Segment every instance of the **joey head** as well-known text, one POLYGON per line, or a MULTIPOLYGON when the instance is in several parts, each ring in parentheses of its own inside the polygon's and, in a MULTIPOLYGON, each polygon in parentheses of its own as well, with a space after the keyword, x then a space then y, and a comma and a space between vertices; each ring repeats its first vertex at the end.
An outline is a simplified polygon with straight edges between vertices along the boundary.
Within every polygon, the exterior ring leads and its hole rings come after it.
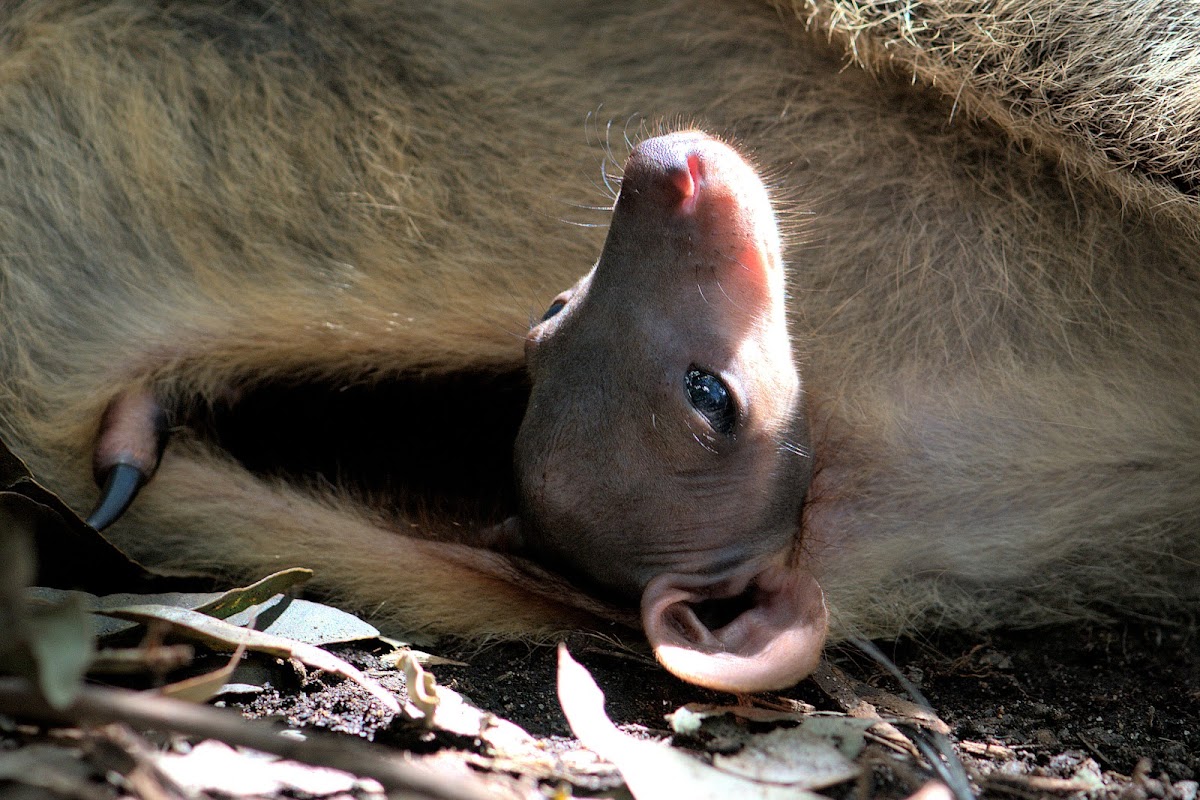
POLYGON ((602 255, 593 269, 553 303, 527 336, 526 353, 533 391, 515 448, 521 510, 518 539, 523 550, 614 599, 640 603, 643 625, 661 663, 683 678, 715 688, 748 691, 789 685, 812 670, 818 658, 828 619, 816 580, 796 561, 800 512, 811 469, 802 387, 788 336, 780 239, 767 191, 752 167, 730 147, 700 132, 686 131, 642 141, 629 157, 602 255))

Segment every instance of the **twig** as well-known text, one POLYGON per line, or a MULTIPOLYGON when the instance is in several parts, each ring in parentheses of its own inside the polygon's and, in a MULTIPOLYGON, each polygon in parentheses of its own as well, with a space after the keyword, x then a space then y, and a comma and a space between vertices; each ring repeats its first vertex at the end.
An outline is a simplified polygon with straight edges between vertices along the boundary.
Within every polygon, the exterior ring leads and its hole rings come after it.
POLYGON ((313 737, 303 740, 281 737, 273 725, 245 719, 235 713, 153 695, 119 689, 85 686, 73 704, 61 712, 48 705, 28 682, 13 678, 0 678, 0 713, 53 725, 104 724, 120 721, 137 728, 162 730, 213 739, 312 765, 332 768, 375 779, 386 789, 404 789, 444 800, 487 800, 495 795, 480 780, 468 777, 439 774, 419 764, 407 763, 396 757, 382 756, 372 747, 354 740, 313 737))
POLYGON ((154 748, 138 734, 123 724, 112 724, 95 730, 90 738, 85 738, 85 746, 92 756, 93 764, 100 758, 100 766, 106 769, 114 769, 123 775, 134 796, 143 800, 186 800, 188 794, 158 768, 153 758, 154 748))
MULTIPOLYGON (((934 772, 946 785, 957 800, 974 800, 975 796, 965 769, 954 750, 947 736, 935 730, 923 731, 909 725, 909 737, 926 758, 934 772)), ((851 642, 890 673, 900 684, 903 690, 910 695, 914 702, 936 717, 931 705, 920 690, 873 643, 859 637, 851 637, 851 642)))
POLYGON ((1065 779, 1045 776, 1029 776, 994 773, 986 779, 985 788, 989 791, 1012 792, 1044 794, 1051 793, 1066 793, 1086 792, 1096 787, 1078 778, 1065 779))
POLYGON ((1077 733, 1076 736, 1097 759, 1102 766, 1112 768, 1112 762, 1099 750, 1098 746, 1094 743, 1083 733, 1077 733))

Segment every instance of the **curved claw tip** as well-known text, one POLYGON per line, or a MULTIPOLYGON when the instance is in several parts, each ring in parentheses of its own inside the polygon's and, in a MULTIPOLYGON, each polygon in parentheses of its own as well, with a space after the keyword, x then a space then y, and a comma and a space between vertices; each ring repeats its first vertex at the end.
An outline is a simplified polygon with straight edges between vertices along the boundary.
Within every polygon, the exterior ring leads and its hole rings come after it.
POLYGON ((105 529, 119 518, 128 508, 148 477, 141 469, 131 463, 119 463, 114 465, 107 471, 101 496, 95 507, 86 519, 87 524, 99 531, 105 529))

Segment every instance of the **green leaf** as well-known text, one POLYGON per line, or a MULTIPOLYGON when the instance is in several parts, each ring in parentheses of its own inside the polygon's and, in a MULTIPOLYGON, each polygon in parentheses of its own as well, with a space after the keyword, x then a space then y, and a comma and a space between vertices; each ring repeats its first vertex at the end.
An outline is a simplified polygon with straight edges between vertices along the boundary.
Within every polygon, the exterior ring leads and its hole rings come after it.
POLYGON ((164 696, 196 703, 204 703, 218 695, 233 676, 242 659, 245 647, 239 647, 225 665, 215 670, 166 685, 159 690, 164 696))
POLYGON ((65 598, 54 604, 33 605, 26 601, 25 587, 35 574, 34 540, 52 512, 25 496, 11 492, 0 492, 0 551, 6 555, 0 562, 0 666, 28 678, 37 684, 48 703, 57 708, 65 708, 76 696, 93 653, 94 641, 87 614, 79 602, 65 598))
POLYGON ((83 678, 94 654, 94 643, 88 614, 81 604, 73 599, 55 606, 42 606, 31 609, 30 636, 28 642, 38 669, 37 682, 46 701, 55 708, 65 708, 73 701, 81 686, 83 678))
POLYGON ((311 579, 313 574, 312 570, 301 568, 291 568, 274 573, 246 587, 232 589, 218 596, 214 600, 193 609, 220 619, 224 619, 250 608, 267 600, 278 594, 285 594, 293 588, 311 579))

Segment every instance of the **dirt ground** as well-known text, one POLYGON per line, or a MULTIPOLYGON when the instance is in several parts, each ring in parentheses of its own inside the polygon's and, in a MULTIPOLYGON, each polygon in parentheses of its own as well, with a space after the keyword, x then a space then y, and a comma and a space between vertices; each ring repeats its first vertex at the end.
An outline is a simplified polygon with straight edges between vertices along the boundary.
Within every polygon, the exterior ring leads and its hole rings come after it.
MULTIPOLYGON (((957 750, 983 797, 1091 796, 1129 799, 1155 797, 1194 800, 1200 769, 1200 629, 1193 623, 1127 621, 986 634, 950 633, 880 645, 908 677, 920 687, 951 731, 957 750), (1099 777, 1087 792, 1079 791, 1080 773, 1099 777)), ((481 708, 513 722, 538 739, 548 752, 575 746, 555 694, 555 649, 521 644, 500 644, 482 648, 440 650, 438 654, 464 661, 468 666, 431 666, 439 683, 456 690, 481 708)), ((618 649, 606 642, 582 637, 569 645, 606 693, 608 714, 623 729, 649 738, 671 736, 663 715, 688 702, 731 703, 737 699, 697 689, 671 678, 641 654, 618 649)), ((251 716, 283 716, 295 725, 317 725, 373 739, 379 745, 426 753, 443 748, 471 749, 475 744, 364 713, 353 688, 310 680, 260 695, 244 707, 251 716)), ((832 797, 903 797, 929 775, 915 761, 880 752, 866 758, 874 765, 866 779, 825 790, 832 797)), ((903 693, 890 676, 860 653, 844 647, 831 650, 829 659, 854 678, 898 695, 903 693)), ((840 710, 831 696, 809 680, 791 690, 763 699, 775 706, 810 704, 821 710, 840 710)), ((592 770, 587 777, 568 774, 575 794, 609 794, 621 788, 617 773, 592 770)), ((350 645, 341 654, 369 669, 374 656, 350 645)))

